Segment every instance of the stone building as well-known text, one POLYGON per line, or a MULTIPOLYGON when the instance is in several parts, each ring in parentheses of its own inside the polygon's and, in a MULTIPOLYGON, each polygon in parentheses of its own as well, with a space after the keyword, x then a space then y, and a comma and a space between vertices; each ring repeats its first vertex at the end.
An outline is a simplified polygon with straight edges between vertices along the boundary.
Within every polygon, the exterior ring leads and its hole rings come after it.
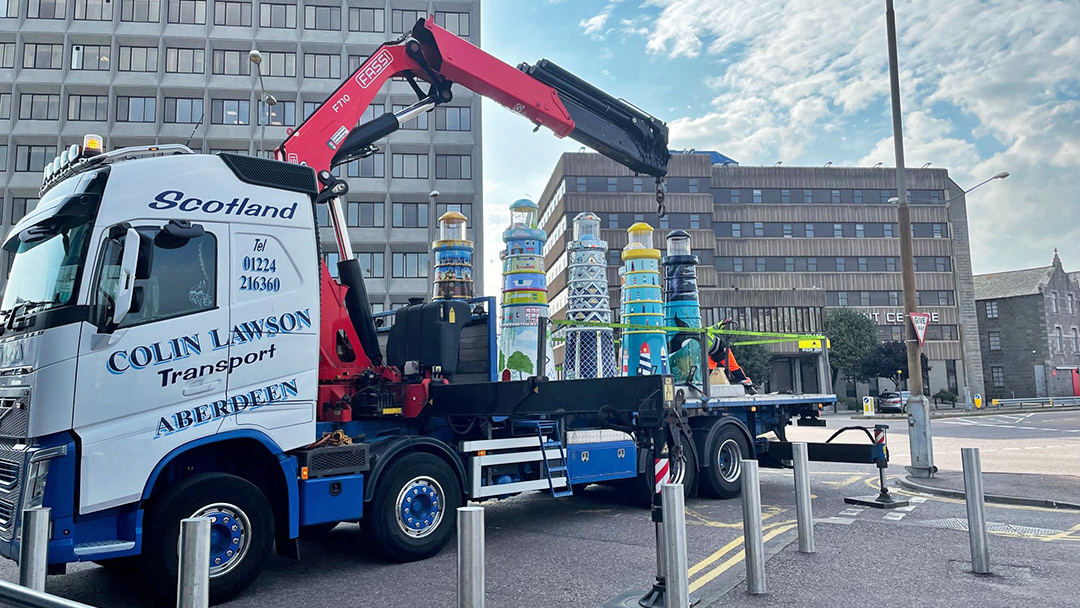
POLYGON ((974 276, 980 342, 987 398, 1050 397, 1080 395, 1080 290, 1075 273, 1066 273, 1056 250, 1050 266, 974 276))
MULTIPOLYGON (((383 43, 403 35, 423 16, 480 46, 481 10, 480 0, 57 0, 4 0, 0 6, 0 228, 5 231, 36 204, 44 164, 89 132, 104 136, 106 148, 186 142, 194 151, 267 155, 383 43), (262 61, 256 66, 249 58, 250 50, 260 50, 262 61), (264 92, 277 101, 268 105, 264 92)), ((414 119, 379 144, 379 153, 339 168, 350 187, 345 209, 348 230, 375 312, 404 305, 411 298, 430 295, 431 242, 437 238, 436 219, 450 210, 466 215, 478 259, 483 259, 482 176, 481 97, 456 85, 453 102, 414 119), (428 196, 434 189, 442 193, 434 201, 428 196)), ((403 78, 388 82, 361 118, 365 121, 415 102, 417 96, 403 78)), ((320 243, 334 273, 338 256, 325 206, 319 206, 320 243)), ((11 254, 0 252, 0 276, 5 277, 11 254)), ((476 265, 474 280, 482 285, 483 265, 476 265)))

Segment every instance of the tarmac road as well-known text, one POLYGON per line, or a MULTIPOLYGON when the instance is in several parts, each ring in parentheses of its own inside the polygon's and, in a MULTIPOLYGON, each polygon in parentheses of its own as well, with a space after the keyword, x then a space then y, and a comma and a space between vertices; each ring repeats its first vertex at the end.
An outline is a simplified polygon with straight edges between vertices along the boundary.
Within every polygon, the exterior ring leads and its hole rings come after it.
MULTIPOLYGON (((613 489, 594 486, 570 498, 555 500, 539 492, 487 504, 487 606, 493 607, 571 606, 596 607, 626 592, 643 593, 652 583, 655 566, 654 527, 646 510, 625 503, 613 489)), ((835 558, 841 542, 859 543, 848 568, 871 568, 889 553, 880 538, 911 538, 912 546, 932 555, 935 551, 964 556, 968 538, 961 525, 966 510, 962 501, 919 495, 896 488, 895 479, 904 473, 896 464, 906 463, 907 440, 893 422, 890 437, 894 465, 888 470, 895 493, 915 498, 908 510, 887 512, 845 505, 844 496, 876 493, 877 471, 872 466, 811 463, 814 510, 822 536, 817 551, 833 558, 791 556, 795 516, 791 471, 761 470, 761 490, 767 555, 778 554, 768 568, 780 568, 770 584, 780 605, 826 605, 798 602, 783 594, 783 581, 799 579, 801 568, 810 568, 823 584, 834 577, 825 560, 835 558)), ((275 557, 254 586, 227 606, 268 608, 337 606, 396 607, 406 603, 439 606, 455 605, 456 559, 453 544, 433 559, 411 564, 393 564, 360 546, 359 526, 344 524, 323 538, 304 541, 302 562, 275 557)), ((691 499, 687 503, 688 546, 691 590, 708 606, 743 602, 739 584, 744 575, 740 500, 691 499)), ((973 418, 978 423, 935 424, 937 462, 947 461, 954 446, 959 469, 959 446, 976 444, 983 448, 985 471, 996 448, 1044 446, 1039 450, 1004 451, 1002 462, 1017 470, 1023 467, 1016 459, 1073 470, 1067 450, 1046 447, 1048 443, 1080 447, 1080 438, 1068 430, 1080 426, 1080 413, 1038 414, 1020 420, 973 418)), ((995 535, 1056 563, 1080 562, 1080 512, 987 505, 987 520, 997 523, 995 535)), ((47 591, 95 606, 120 608, 151 605, 132 580, 91 564, 77 564, 64 576, 49 577, 47 591)), ((855 422, 839 416, 829 416, 829 429, 804 427, 791 430, 791 439, 824 440, 819 435, 855 422)), ((1045 605, 1080 595, 1065 582, 1045 588, 1045 605)), ((14 562, 0 562, 0 579, 18 580, 14 562)), ((830 603, 829 585, 820 586, 821 600, 830 603)), ((897 568, 885 558, 880 567, 897 568)))

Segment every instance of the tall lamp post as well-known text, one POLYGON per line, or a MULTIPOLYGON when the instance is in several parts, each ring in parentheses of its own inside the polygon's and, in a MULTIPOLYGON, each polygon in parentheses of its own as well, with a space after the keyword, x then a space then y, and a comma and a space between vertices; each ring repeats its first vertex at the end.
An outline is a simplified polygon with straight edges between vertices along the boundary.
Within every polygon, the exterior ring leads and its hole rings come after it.
POLYGON ((266 92, 261 71, 261 63, 263 59, 261 54, 257 49, 252 49, 249 54, 249 60, 255 66, 259 81, 260 89, 260 94, 258 115, 258 119, 261 125, 261 132, 259 140, 259 156, 263 157, 263 150, 265 139, 265 130, 266 124, 269 120, 269 108, 278 103, 275 97, 266 92), (264 118, 262 110, 265 104, 266 110, 266 115, 264 118))
POLYGON ((1010 172, 1001 172, 973 186, 954 196, 948 198, 945 202, 947 204, 953 200, 965 195, 982 186, 996 179, 1004 179, 1010 176, 1010 172))
POLYGON ((914 477, 931 478, 937 470, 933 463, 932 433, 930 426, 929 401, 924 397, 921 358, 922 350, 911 322, 911 313, 917 312, 913 251, 910 214, 907 198, 903 144, 896 29, 893 0, 886 0, 887 37, 890 71, 890 83, 896 164, 897 206, 903 293, 905 317, 905 337, 909 374, 908 378, 910 395, 908 400, 911 464, 907 469, 914 477))

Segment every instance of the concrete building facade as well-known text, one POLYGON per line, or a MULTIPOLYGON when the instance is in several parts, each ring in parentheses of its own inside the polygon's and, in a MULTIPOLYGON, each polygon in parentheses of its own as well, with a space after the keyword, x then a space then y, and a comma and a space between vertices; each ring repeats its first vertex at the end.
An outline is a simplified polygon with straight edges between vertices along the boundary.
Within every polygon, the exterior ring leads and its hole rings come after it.
MULTIPOLYGON (((480 45, 480 0, 397 1, 359 0, 0 0, 0 157, 1 226, 5 231, 36 203, 43 165, 89 132, 105 136, 107 150, 125 146, 186 142, 194 151, 267 154, 328 97, 379 45, 408 31, 418 18, 432 15, 438 24, 480 45), (257 69, 248 59, 250 50, 259 49, 264 59, 257 69), (274 105, 265 104, 258 73, 267 92, 278 101, 274 105)), ((449 210, 463 213, 482 260, 482 200, 481 109, 479 97, 457 86, 453 102, 415 120, 380 144, 379 154, 338 168, 351 185, 345 212, 353 245, 364 270, 373 307, 379 312, 431 294, 431 242, 437 238, 437 218, 449 210), (428 196, 434 190, 441 192, 434 202, 428 196)), ((415 101, 415 94, 403 79, 390 81, 361 119, 365 121, 415 101)), ((321 241, 331 263, 337 256, 325 209, 320 209, 321 241)), ((476 266, 474 280, 482 282, 482 265, 476 266)))
MULTIPOLYGON (((707 153, 673 155, 668 179, 667 218, 657 218, 653 183, 594 153, 563 154, 540 200, 541 224, 550 234, 546 250, 553 317, 559 318, 565 306, 565 247, 567 219, 584 210, 601 216, 604 238, 615 249, 625 244, 625 228, 636 220, 657 224, 659 241, 669 229, 685 229, 691 236, 692 251, 701 261, 698 271, 703 322, 712 325, 727 317, 739 321, 744 330, 769 332, 820 333, 826 307, 851 307, 876 321, 882 341, 903 339, 904 322, 896 209, 887 200, 895 194, 895 170, 882 168, 750 167, 715 161, 718 156, 707 153)), ((981 392, 983 380, 972 280, 965 201, 961 190, 942 168, 908 170, 919 309, 932 315, 925 350, 931 364, 930 389, 981 392)), ((820 390, 818 356, 800 353, 795 344, 775 347, 770 389, 820 390)), ((862 385, 842 378, 834 390, 841 396, 856 397, 895 389, 887 380, 862 385)), ((615 286, 617 259, 609 259, 609 280, 615 286)))
POLYGON ((979 321, 979 337, 984 365, 984 381, 987 398, 1051 397, 1080 395, 1080 286, 1075 278, 1064 271, 1056 250, 1051 266, 974 276, 976 303, 979 321))

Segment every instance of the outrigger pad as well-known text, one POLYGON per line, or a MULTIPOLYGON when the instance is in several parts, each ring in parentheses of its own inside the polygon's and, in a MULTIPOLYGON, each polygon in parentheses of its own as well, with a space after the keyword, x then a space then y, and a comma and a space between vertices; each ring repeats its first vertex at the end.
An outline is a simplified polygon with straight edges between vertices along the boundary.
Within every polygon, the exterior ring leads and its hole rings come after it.
POLYGON ((887 491, 874 495, 868 495, 853 497, 845 497, 844 503, 883 509, 890 509, 908 506, 910 501, 905 498, 897 498, 887 491))

